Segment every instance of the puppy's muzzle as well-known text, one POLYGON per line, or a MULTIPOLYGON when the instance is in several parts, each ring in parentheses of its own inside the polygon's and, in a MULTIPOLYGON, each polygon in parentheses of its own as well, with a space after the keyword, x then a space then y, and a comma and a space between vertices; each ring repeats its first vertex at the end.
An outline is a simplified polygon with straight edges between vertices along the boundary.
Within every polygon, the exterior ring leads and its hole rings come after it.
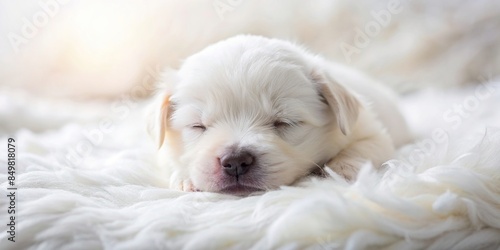
POLYGON ((238 152, 231 152, 226 154, 220 158, 220 164, 223 168, 225 173, 230 176, 234 176, 237 177, 246 174, 249 170, 249 169, 253 167, 255 162, 255 158, 250 152, 246 151, 242 151, 238 152))

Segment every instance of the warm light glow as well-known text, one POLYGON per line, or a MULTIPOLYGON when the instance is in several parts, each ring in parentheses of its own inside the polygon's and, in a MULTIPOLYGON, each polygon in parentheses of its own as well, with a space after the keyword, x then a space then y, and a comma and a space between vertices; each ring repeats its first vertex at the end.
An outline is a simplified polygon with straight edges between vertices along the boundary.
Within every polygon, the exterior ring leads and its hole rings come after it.
POLYGON ((72 35, 70 60, 79 68, 94 71, 106 70, 111 68, 118 63, 123 62, 125 56, 129 55, 128 49, 133 43, 135 30, 133 29, 138 27, 133 25, 134 21, 134 16, 129 9, 118 3, 108 2, 100 2, 98 3, 90 3, 79 9, 74 18, 71 18, 70 27, 72 35))

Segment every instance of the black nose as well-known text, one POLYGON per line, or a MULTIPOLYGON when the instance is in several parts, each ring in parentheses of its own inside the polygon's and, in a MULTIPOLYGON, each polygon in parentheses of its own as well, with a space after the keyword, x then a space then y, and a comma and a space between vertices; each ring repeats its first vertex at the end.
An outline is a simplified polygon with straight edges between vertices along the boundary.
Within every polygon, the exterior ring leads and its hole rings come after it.
POLYGON ((220 160, 221 165, 226 173, 231 176, 237 176, 245 174, 253 164, 255 159, 253 155, 246 151, 236 153, 234 152, 223 156, 220 160))

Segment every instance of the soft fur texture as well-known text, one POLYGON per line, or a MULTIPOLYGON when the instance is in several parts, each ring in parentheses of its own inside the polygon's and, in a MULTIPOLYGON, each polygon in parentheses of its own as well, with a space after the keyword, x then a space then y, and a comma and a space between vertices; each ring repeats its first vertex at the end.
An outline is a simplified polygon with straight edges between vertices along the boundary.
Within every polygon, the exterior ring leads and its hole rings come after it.
MULTIPOLYGON (((457 127, 443 120, 442 115, 456 104, 461 104, 475 96, 476 88, 466 90, 440 92, 430 91, 404 97, 403 108, 416 132, 425 140, 432 138, 435 128, 443 128, 449 135, 449 142, 434 142, 434 150, 423 151, 419 162, 407 160, 414 150, 411 146, 400 151, 399 162, 390 163, 389 171, 382 175, 369 171, 363 171, 354 185, 348 185, 338 176, 324 179, 316 178, 305 180, 297 187, 286 187, 257 196, 243 198, 207 192, 192 193, 166 189, 158 172, 152 168, 155 148, 147 146, 149 138, 144 137, 142 113, 130 107, 128 115, 124 112, 108 114, 104 112, 115 104, 80 105, 76 103, 56 102, 27 96, 47 120, 60 121, 49 125, 38 123, 39 118, 30 114, 32 107, 24 105, 19 95, 0 93, 0 97, 5 105, 1 105, 2 129, 0 141, 5 142, 10 135, 18 141, 18 221, 16 244, 7 242, 5 229, 0 234, 2 249, 240 249, 244 248, 265 249, 364 249, 373 247, 388 249, 497 249, 500 245, 500 159, 498 152, 500 137, 498 126, 500 118, 497 108, 500 104, 500 92, 497 86, 457 127), (91 148, 90 153, 77 163, 68 161, 65 154, 81 142, 88 142, 86 135, 111 116, 114 130, 105 134, 101 143, 91 148), (13 123, 21 119, 26 129, 12 130, 5 127, 4 119, 13 123), (100 115, 87 116, 90 109, 100 115)), ((2 191, 6 186, 5 168, 1 168, 2 191)), ((0 210, 6 211, 5 196, 0 201, 0 210)), ((3 211, 0 215, 1 221, 7 221, 3 211)), ((5 152, 6 143, 2 143, 0 151, 5 152)), ((5 157, 0 162, 5 167, 5 157)))
POLYGON ((164 84, 151 108, 153 112, 150 116, 150 129, 160 148, 160 168, 164 169, 171 188, 187 191, 206 191, 232 193, 249 193, 253 190, 268 190, 291 184, 301 178, 326 166, 349 180, 354 180, 362 164, 371 163, 377 170, 381 164, 392 157, 396 145, 400 145, 411 137, 406 124, 397 106, 395 95, 387 88, 351 69, 322 59, 287 41, 247 35, 241 35, 217 43, 188 58, 179 71, 163 80, 164 84))

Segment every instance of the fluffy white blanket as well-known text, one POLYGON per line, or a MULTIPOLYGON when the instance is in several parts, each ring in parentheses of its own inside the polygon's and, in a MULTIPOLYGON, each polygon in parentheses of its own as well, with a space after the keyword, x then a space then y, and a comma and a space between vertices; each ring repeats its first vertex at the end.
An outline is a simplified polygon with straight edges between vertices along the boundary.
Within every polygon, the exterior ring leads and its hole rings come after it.
MULTIPOLYGON (((249 249, 360 249, 373 248, 396 249, 497 249, 500 245, 500 114, 500 87, 479 85, 472 88, 446 92, 424 91, 403 98, 403 108, 420 141, 400 150, 398 157, 388 163, 386 173, 375 173, 366 167, 355 184, 348 184, 335 176, 326 179, 308 178, 295 186, 244 198, 212 193, 188 193, 166 189, 153 166, 154 151, 144 132, 140 111, 130 103, 96 103, 92 105, 41 100, 29 96, 31 106, 25 106, 20 100, 27 98, 15 93, 0 94, 1 137, 1 190, 7 189, 6 156, 7 137, 15 138, 17 147, 17 191, 15 244, 9 241, 5 226, 0 233, 1 249, 249 249), (15 129, 20 122, 29 129, 15 129)), ((4 194, 0 199, 1 224, 7 223, 7 199, 4 194)))

